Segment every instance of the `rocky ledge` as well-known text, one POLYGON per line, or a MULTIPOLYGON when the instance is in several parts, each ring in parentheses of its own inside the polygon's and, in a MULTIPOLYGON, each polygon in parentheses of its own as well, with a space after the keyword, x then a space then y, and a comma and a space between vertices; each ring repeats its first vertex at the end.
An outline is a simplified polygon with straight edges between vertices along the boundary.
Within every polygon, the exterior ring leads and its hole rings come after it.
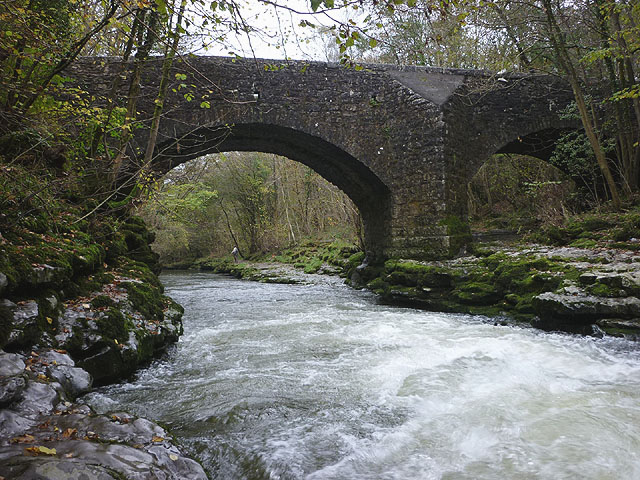
POLYGON ((48 479, 174 479, 207 479, 206 474, 199 464, 185 456, 164 429, 152 422, 123 413, 97 415, 86 405, 75 401, 76 397, 91 390, 92 379, 87 371, 76 366, 71 357, 63 350, 44 349, 25 355, 0 351, 0 448, 0 478, 21 480, 48 479))
POLYGON ((531 245, 516 246, 475 246, 474 254, 447 261, 427 262, 393 259, 380 266, 356 271, 354 280, 380 295, 385 301, 410 305, 431 310, 478 314, 530 323, 538 328, 596 335, 608 334, 636 339, 640 339, 640 254, 635 251, 615 249, 593 249, 531 245))
POLYGON ((148 278, 149 272, 143 268, 138 271, 129 264, 129 269, 116 270, 89 277, 96 289, 85 295, 64 300, 65 292, 51 289, 36 297, 19 300, 0 299, 0 313, 7 328, 0 342, 0 346, 9 351, 28 351, 34 348, 51 347, 68 351, 77 364, 92 375, 97 384, 103 384, 125 378, 136 370, 138 366, 149 361, 171 343, 177 341, 182 331, 182 307, 166 296, 162 295, 162 287, 155 276, 148 278), (100 282, 93 278, 100 276, 100 282))

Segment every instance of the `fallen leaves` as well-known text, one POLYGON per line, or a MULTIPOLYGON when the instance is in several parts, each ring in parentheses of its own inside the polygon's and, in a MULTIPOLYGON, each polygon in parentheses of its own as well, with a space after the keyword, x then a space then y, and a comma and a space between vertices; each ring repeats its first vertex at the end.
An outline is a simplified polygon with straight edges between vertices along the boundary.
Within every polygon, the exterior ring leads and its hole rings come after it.
POLYGON ((110 416, 112 420, 122 424, 127 424, 131 421, 127 418, 120 417, 114 414, 110 416))
POLYGON ((35 437, 31 435, 27 434, 21 436, 12 438, 10 443, 31 443, 35 441, 35 437))
POLYGON ((172 461, 177 461, 179 457, 178 456, 174 454, 170 454, 169 457, 172 461))
POLYGON ((62 437, 65 438, 73 438, 77 436, 78 434, 78 430, 75 428, 68 428, 63 432, 62 437))
POLYGON ((35 446, 31 447, 25 447, 25 455, 32 456, 44 455, 48 455, 55 456, 57 453, 55 448, 51 449, 43 446, 35 446))
POLYGON ((153 436, 152 441, 152 442, 157 443, 163 442, 164 440, 164 438, 159 436, 153 436))

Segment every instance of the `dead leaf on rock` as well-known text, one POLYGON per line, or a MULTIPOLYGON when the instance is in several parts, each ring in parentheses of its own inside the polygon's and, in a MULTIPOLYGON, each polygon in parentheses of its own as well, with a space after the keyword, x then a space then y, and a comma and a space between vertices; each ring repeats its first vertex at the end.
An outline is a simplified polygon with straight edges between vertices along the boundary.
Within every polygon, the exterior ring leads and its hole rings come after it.
POLYGON ((76 428, 68 428, 63 432, 62 436, 65 438, 70 438, 73 436, 77 436, 78 432, 76 428))
POLYGON ((17 437, 15 437, 11 439, 11 443, 31 443, 35 441, 35 437, 31 435, 27 434, 25 434, 25 435, 17 437))
POLYGON ((73 458, 74 454, 72 453, 68 453, 63 456, 66 458, 73 458))
POLYGON ((171 460, 176 461, 177 461, 179 457, 178 456, 174 454, 170 454, 169 457, 171 460))
POLYGON ((52 456, 57 454, 55 447, 51 449, 43 446, 35 446, 33 447, 26 447, 25 450, 25 454, 31 456, 37 456, 42 454, 45 455, 52 455, 52 456))
POLYGON ((152 441, 155 443, 163 442, 164 440, 164 438, 159 436, 153 436, 152 441))

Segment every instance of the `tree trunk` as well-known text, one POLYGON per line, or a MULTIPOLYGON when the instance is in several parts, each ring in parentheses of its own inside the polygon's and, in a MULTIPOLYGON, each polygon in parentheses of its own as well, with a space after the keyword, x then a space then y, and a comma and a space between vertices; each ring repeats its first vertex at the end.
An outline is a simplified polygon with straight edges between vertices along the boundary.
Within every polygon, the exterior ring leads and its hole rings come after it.
POLYGON ((584 97, 578 76, 564 41, 563 35, 555 18, 552 8, 551 0, 542 0, 542 4, 547 18, 549 29, 549 37, 559 63, 561 67, 567 75, 570 84, 572 88, 583 126, 588 139, 596 157, 597 162, 608 186, 612 201, 615 209, 621 209, 621 202, 617 187, 612 175, 604 152, 594 128, 584 97))

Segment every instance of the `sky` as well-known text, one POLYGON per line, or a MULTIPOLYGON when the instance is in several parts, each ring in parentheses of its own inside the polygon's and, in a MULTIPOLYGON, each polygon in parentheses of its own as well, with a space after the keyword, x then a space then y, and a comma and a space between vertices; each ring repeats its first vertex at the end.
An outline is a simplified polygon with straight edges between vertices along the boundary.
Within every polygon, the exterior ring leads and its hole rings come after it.
MULTIPOLYGON (((311 10, 309 0, 275 0, 285 8, 278 8, 263 4, 257 0, 236 0, 242 7, 241 12, 244 22, 254 29, 249 40, 245 32, 229 33, 222 42, 215 42, 206 49, 202 49, 200 40, 194 44, 194 53, 201 55, 220 55, 227 56, 236 54, 245 57, 251 57, 275 59, 283 59, 287 58, 303 60, 335 60, 336 44, 329 35, 322 36, 317 32, 321 28, 301 27, 301 21, 308 21, 320 27, 329 27, 345 20, 347 15, 353 16, 354 13, 343 10, 314 14, 311 10)), ((190 16, 194 23, 202 25, 208 12, 195 12, 190 16)), ((221 30, 207 25, 202 28, 212 31, 212 39, 221 30)))

